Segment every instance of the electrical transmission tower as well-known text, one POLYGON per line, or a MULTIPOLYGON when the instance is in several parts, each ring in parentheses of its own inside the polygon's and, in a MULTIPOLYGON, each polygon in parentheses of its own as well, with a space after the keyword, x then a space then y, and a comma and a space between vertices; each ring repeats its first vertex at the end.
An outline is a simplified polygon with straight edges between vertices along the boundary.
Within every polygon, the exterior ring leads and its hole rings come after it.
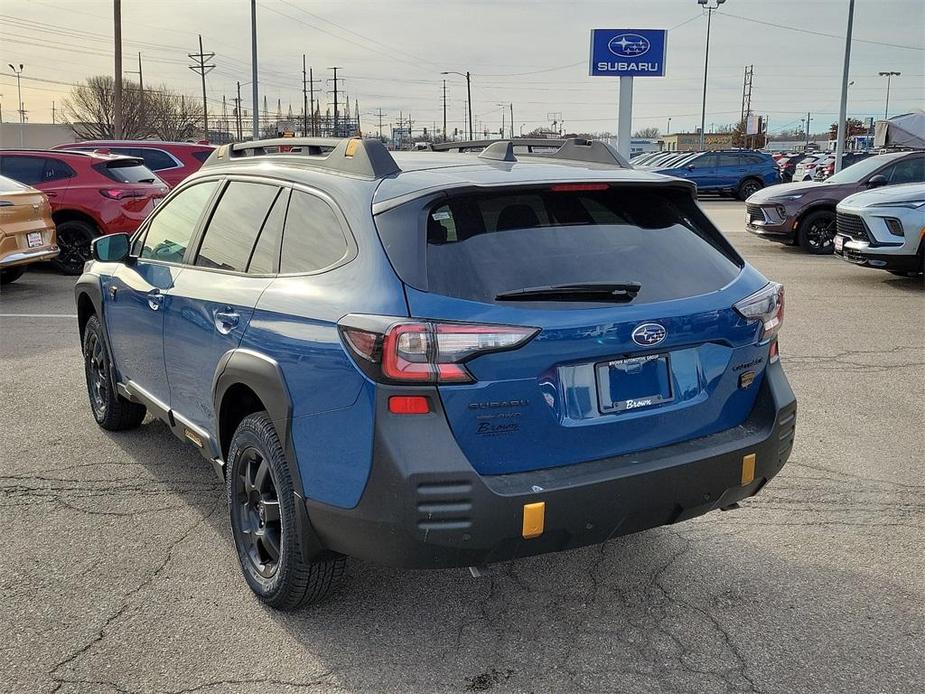
POLYGON ((199 54, 188 54, 188 57, 197 63, 188 67, 201 76, 203 107, 203 125, 204 139, 208 140, 209 136, 207 107, 206 84, 205 76, 215 68, 215 64, 207 64, 208 61, 214 58, 215 52, 206 53, 203 51, 202 38, 199 34, 199 54))
POLYGON ((740 122, 743 126, 743 135, 745 140, 746 146, 749 140, 748 129, 748 120, 751 114, 751 100, 754 68, 753 65, 745 66, 743 86, 743 94, 742 98, 740 122))

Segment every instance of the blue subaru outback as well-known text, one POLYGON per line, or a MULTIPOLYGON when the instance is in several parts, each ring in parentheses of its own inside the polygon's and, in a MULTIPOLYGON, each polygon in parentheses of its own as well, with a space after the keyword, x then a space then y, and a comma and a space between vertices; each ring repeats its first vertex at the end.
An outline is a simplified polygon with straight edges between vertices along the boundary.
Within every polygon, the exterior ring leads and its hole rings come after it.
POLYGON ((148 411, 203 454, 226 483, 233 535, 245 579, 261 600, 284 610, 323 597, 342 573, 347 555, 405 568, 469 566, 577 547, 726 508, 758 492, 784 465, 792 446, 797 404, 779 362, 777 340, 783 316, 783 290, 745 262, 698 207, 691 182, 627 169, 605 143, 571 140, 549 155, 518 156, 511 142, 493 143, 480 154, 390 153, 376 140, 287 139, 225 145, 175 190, 133 235, 101 236, 75 289, 90 405, 98 425, 111 431, 138 427, 148 411))

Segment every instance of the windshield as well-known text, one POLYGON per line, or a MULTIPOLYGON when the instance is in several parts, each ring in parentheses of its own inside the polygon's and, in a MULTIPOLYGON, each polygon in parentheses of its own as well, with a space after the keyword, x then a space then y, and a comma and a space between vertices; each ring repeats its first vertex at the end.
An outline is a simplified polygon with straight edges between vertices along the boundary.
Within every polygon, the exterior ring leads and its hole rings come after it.
POLYGON ((831 184, 857 183, 892 160, 892 158, 875 156, 860 161, 848 167, 828 178, 824 183, 831 184))

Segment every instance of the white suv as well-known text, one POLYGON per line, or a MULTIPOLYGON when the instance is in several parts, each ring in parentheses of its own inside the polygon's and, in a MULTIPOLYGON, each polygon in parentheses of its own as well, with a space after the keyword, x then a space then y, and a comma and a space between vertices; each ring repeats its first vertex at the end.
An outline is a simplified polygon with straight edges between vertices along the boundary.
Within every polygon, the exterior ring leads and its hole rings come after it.
POLYGON ((837 207, 837 232, 834 245, 835 254, 849 262, 867 267, 883 269, 899 275, 919 274, 923 272, 923 238, 925 234, 925 183, 911 183, 874 189, 854 194, 844 199, 837 207))

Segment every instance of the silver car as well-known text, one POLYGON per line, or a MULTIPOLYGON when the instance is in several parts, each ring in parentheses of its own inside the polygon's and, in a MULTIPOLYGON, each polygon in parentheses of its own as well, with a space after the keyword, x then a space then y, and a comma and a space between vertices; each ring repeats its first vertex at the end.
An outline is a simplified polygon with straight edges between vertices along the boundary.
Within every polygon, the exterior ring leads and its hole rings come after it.
POLYGON ((911 183, 874 189, 854 194, 844 199, 837 207, 837 231, 834 241, 834 253, 848 262, 867 267, 883 269, 898 275, 914 275, 923 273, 923 251, 925 232, 925 183, 911 183))

